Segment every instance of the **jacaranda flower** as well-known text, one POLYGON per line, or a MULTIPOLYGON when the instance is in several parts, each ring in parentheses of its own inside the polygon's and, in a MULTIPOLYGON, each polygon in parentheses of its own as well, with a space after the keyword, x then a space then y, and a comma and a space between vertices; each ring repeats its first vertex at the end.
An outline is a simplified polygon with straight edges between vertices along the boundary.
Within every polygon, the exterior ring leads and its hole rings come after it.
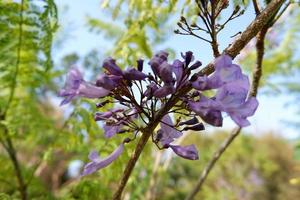
POLYGON ((83 170, 82 175, 83 176, 96 172, 96 171, 105 167, 112 163, 112 162, 118 158, 123 151, 124 149, 124 145, 123 143, 113 152, 107 157, 103 159, 102 160, 96 151, 92 151, 89 155, 89 159, 92 161, 85 165, 83 170))
POLYGON ((59 96, 66 98, 62 101, 60 105, 63 105, 69 103, 74 97, 79 96, 89 98, 100 98, 106 96, 110 93, 110 91, 101 87, 98 87, 83 80, 82 74, 81 73, 76 67, 72 67, 68 73, 64 89, 63 89, 59 92, 59 96))
POLYGON ((120 156, 124 149, 124 145, 138 137, 138 132, 143 132, 149 128, 154 129, 153 124, 159 124, 160 128, 157 132, 152 133, 152 140, 160 150, 169 148, 177 155, 183 158, 191 160, 199 159, 198 152, 195 145, 180 146, 175 144, 176 140, 180 138, 186 131, 205 131, 205 123, 218 127, 223 125, 222 113, 226 113, 238 126, 243 127, 250 124, 247 118, 254 114, 258 105, 256 98, 248 96, 250 86, 248 77, 242 73, 240 66, 232 63, 231 57, 227 55, 222 55, 214 60, 215 71, 210 75, 204 75, 193 72, 203 64, 195 59, 193 53, 189 51, 183 54, 181 59, 176 59, 172 62, 168 62, 168 52, 161 51, 152 57, 148 63, 152 69, 152 73, 144 73, 144 61, 140 58, 136 63, 136 65, 123 70, 118 66, 113 58, 105 59, 103 65, 104 72, 98 75, 95 85, 84 81, 82 75, 78 69, 74 67, 69 71, 64 89, 58 94, 64 98, 61 104, 65 104, 71 101, 76 96, 91 98, 104 98, 95 105, 99 109, 104 109, 107 104, 111 109, 105 112, 97 112, 94 116, 95 121, 100 121, 106 139, 114 138, 120 134, 124 135, 132 133, 113 153, 102 160, 94 150, 89 156, 90 162, 84 166, 83 175, 90 174, 108 165, 120 156), (170 117, 174 117, 174 122, 170 117))

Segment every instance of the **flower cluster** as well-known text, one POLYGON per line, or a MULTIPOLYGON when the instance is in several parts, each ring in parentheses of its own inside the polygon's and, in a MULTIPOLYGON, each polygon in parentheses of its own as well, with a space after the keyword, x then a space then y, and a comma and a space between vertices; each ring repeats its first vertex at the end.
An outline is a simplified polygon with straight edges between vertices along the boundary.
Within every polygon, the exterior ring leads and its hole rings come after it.
MULTIPOLYGON (((105 112, 99 112, 95 113, 94 120, 103 122, 104 134, 106 138, 111 138, 120 133, 133 132, 136 136, 138 132, 142 130, 155 120, 157 120, 156 115, 169 101, 176 99, 176 104, 163 115, 159 120, 160 128, 156 131, 152 133, 152 140, 160 150, 169 148, 176 154, 181 157, 192 160, 198 159, 198 153, 196 147, 193 145, 182 146, 173 144, 175 140, 182 136, 184 131, 199 131, 204 130, 204 123, 216 126, 222 126, 223 121, 222 112, 227 113, 239 126, 243 127, 249 125, 248 117, 253 115, 258 105, 256 98, 252 97, 248 97, 249 85, 249 80, 242 72, 239 66, 232 63, 231 57, 223 54, 214 61, 215 72, 208 76, 199 74, 194 72, 202 65, 200 61, 194 61, 193 53, 189 51, 182 55, 182 60, 177 59, 170 63, 168 61, 168 52, 161 51, 154 56, 148 63, 152 69, 152 73, 144 74, 144 60, 138 60, 135 68, 131 67, 123 70, 119 67, 114 59, 110 58, 106 59, 103 64, 104 72, 98 76, 95 85, 84 81, 82 75, 77 68, 73 67, 68 73, 65 88, 58 94, 64 98, 61 105, 68 103, 77 96, 100 99, 96 106, 100 108, 109 103, 114 103, 115 107, 105 112), (193 89, 187 93, 182 93, 182 90, 188 87, 193 89), (214 96, 208 96, 208 90, 214 92, 214 96), (178 116, 176 120, 171 119, 176 116, 178 116)), ((108 165, 117 158, 124 151, 124 144, 131 142, 134 139, 126 138, 112 154, 105 159, 101 159, 95 151, 91 152, 89 156, 91 162, 85 165, 82 175, 86 175, 94 172, 108 165)))

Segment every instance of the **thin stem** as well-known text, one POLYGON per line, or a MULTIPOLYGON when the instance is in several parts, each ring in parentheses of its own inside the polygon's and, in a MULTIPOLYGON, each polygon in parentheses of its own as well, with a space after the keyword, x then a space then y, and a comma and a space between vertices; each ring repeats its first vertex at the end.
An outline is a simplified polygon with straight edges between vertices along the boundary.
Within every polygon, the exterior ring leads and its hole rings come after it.
POLYGON ((117 190, 113 197, 114 200, 118 200, 121 199, 121 196, 124 189, 130 176, 133 169, 136 163, 146 144, 148 140, 151 135, 154 128, 150 128, 149 130, 145 130, 145 129, 141 132, 143 133, 135 149, 134 153, 131 157, 124 171, 121 181, 117 190))
POLYGON ((27 192, 27 185, 26 185, 23 177, 22 174, 20 165, 16 155, 16 151, 13 144, 11 139, 9 135, 7 127, 3 126, 4 131, 3 132, 5 137, 7 148, 6 150, 13 165, 14 169, 18 182, 19 186, 18 188, 21 195, 21 199, 23 200, 27 200, 28 199, 27 192))
POLYGON ((239 127, 233 131, 230 135, 223 143, 213 155, 211 160, 208 163, 202 172, 200 177, 196 185, 192 191, 185 200, 190 200, 194 199, 195 195, 201 190, 202 186, 206 179, 210 171, 211 171, 215 164, 219 159, 224 152, 240 132, 241 128, 239 127))
POLYGON ((259 15, 260 14, 260 10, 258 5, 257 0, 252 0, 253 5, 256 15, 259 15))
POLYGON ((276 11, 280 8, 282 4, 286 0, 272 0, 267 6, 246 29, 243 33, 239 35, 235 41, 228 47, 224 50, 224 54, 225 53, 233 58, 237 55, 240 51, 253 37, 250 36, 254 35, 255 36, 264 26, 265 24, 269 22, 270 19, 276 11))
POLYGON ((210 19, 211 23, 211 37, 212 41, 211 44, 214 56, 214 57, 218 57, 220 54, 218 47, 217 36, 217 34, 215 22, 217 15, 215 15, 215 13, 216 3, 212 3, 211 15, 210 19))

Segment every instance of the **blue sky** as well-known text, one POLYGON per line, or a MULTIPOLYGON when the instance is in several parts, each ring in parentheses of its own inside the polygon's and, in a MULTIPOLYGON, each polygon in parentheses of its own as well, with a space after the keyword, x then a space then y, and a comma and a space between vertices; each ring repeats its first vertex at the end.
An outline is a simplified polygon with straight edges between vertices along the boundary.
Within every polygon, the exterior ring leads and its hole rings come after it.
MULTIPOLYGON (((65 55, 69 53, 76 52, 80 55, 84 55, 92 49, 96 49, 100 51, 103 49, 103 54, 108 49, 113 47, 113 43, 106 40, 100 35, 89 32, 88 28, 86 25, 86 16, 88 15, 94 17, 101 18, 106 16, 100 6, 101 0, 89 0, 85 1, 79 0, 56 0, 59 10, 59 14, 60 22, 65 29, 67 35, 62 39, 66 39, 60 47, 54 51, 55 61, 57 61, 65 55), (66 5, 68 9, 63 9, 66 5)), ((293 120, 295 115, 293 106, 287 107, 286 105, 292 98, 285 95, 275 96, 277 97, 271 96, 259 95, 258 98, 260 105, 254 117, 250 119, 252 123, 251 127, 245 129, 252 134, 259 134, 265 131, 271 131, 274 133, 279 134, 290 139, 292 139, 300 136, 299 131, 283 122, 284 121, 293 120)), ((208 45, 196 38, 180 36, 172 34, 168 41, 160 46, 163 49, 169 47, 173 48, 178 53, 190 50, 194 52, 195 56, 205 64, 212 60, 212 56, 210 48, 208 45)), ((219 39, 221 51, 233 40, 230 36, 244 29, 251 21, 254 17, 254 13, 250 11, 238 19, 229 24, 225 30, 224 30, 219 39), (229 32, 235 29, 235 32, 229 32)), ((224 125, 226 129, 231 129, 236 125, 229 119, 225 119, 224 125)))

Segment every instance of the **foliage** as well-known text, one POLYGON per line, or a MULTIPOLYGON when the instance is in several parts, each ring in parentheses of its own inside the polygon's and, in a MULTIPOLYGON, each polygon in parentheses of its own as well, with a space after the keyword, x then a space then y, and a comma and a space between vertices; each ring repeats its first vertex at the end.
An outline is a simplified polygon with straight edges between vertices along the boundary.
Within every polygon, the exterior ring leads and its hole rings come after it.
MULTIPOLYGON (((254 138, 246 135, 242 135, 236 140, 232 146, 220 160, 214 172, 208 179, 206 184, 203 189, 195 199, 222 199, 225 197, 229 199, 292 199, 299 197, 299 185, 293 185, 289 183, 290 178, 299 176, 298 161, 293 160, 293 149, 285 141, 271 134, 266 134, 258 138, 254 138)), ((210 135, 195 135, 185 140, 198 141, 197 145, 202 153, 199 163, 187 162, 180 159, 174 158, 171 163, 169 168, 167 169, 168 173, 162 169, 158 176, 162 176, 156 187, 158 190, 156 196, 165 199, 181 199, 185 197, 197 180, 198 175, 210 158, 213 152, 225 138, 227 134, 221 133, 217 133, 210 135), (175 189, 178 193, 173 193, 175 189)))

